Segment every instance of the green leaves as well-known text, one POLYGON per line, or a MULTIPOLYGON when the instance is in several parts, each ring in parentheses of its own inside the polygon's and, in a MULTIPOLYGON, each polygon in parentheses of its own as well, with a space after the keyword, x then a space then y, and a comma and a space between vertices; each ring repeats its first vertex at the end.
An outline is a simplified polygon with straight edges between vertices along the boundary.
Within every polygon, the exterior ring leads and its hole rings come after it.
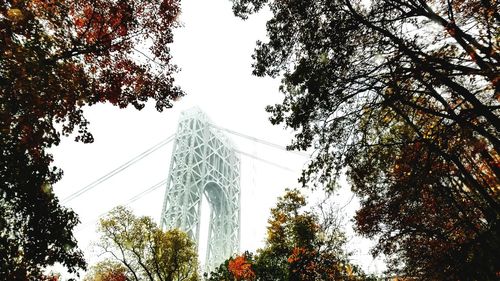
POLYGON ((343 250, 346 240, 338 225, 332 223, 336 218, 332 217, 319 219, 316 212, 312 210, 306 211, 306 198, 296 189, 288 190, 279 198, 275 208, 271 208, 271 216, 268 222, 268 233, 265 246, 257 251, 256 255, 246 252, 240 256, 229 259, 212 273, 208 279, 213 281, 230 280, 319 280, 370 280, 359 269, 351 265, 348 259, 348 254, 343 250))
POLYGON ((254 75, 282 76, 283 103, 268 107, 272 124, 282 124, 297 131, 290 148, 300 150, 315 149, 314 157, 299 181, 305 186, 320 186, 329 191, 334 189, 341 173, 346 169, 353 190, 360 196, 362 205, 356 217, 359 232, 372 237, 381 237, 375 251, 387 254, 395 272, 428 279, 469 279, 494 280, 500 267, 496 253, 500 247, 498 239, 489 239, 498 235, 500 211, 498 159, 500 155, 498 81, 499 56, 497 42, 490 36, 497 33, 499 12, 490 1, 465 1, 457 2, 389 0, 366 3, 345 0, 333 1, 264 1, 238 0, 233 5, 236 14, 244 17, 267 6, 274 16, 267 23, 268 41, 258 42, 254 55, 254 75))
POLYGON ((131 105, 141 110, 148 99, 154 99, 159 112, 172 106, 172 102, 184 93, 175 85, 172 76, 177 67, 171 64, 168 44, 172 43, 172 30, 176 25, 176 19, 180 9, 178 1, 148 1, 126 0, 115 1, 89 0, 78 1, 32 0, 27 1, 1 1, 0 8, 0 198, 2 216, 7 223, 0 225, 0 234, 6 238, 0 240, 1 264, 0 279, 38 279, 41 268, 61 261, 70 271, 86 267, 81 253, 76 247, 72 231, 78 220, 75 214, 59 205, 58 201, 46 187, 58 181, 62 175, 62 171, 51 166, 53 157, 46 150, 60 142, 60 138, 75 133, 75 140, 87 143, 94 142, 82 109, 100 102, 108 102, 121 108, 131 105), (136 51, 135 46, 150 44, 149 49, 136 51), (137 58, 147 56, 146 61, 137 58))
POLYGON ((185 233, 178 230, 163 231, 148 217, 137 217, 129 210, 121 206, 112 210, 105 218, 101 219, 98 230, 100 234, 100 239, 96 245, 102 250, 102 254, 106 254, 109 258, 105 263, 117 263, 124 268, 123 272, 129 280, 170 280, 174 281, 189 280, 198 280, 198 271, 197 254, 194 244, 185 233))

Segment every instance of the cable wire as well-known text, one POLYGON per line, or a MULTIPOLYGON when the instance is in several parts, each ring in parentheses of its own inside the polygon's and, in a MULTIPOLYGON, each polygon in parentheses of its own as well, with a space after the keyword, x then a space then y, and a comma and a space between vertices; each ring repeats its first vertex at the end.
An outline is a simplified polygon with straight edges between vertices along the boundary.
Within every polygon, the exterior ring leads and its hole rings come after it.
POLYGON ((220 130, 225 131, 231 134, 245 138, 265 145, 291 153, 305 157, 309 157, 311 156, 307 153, 301 151, 289 150, 287 148, 277 144, 267 141, 263 140, 247 135, 228 129, 214 125, 215 124, 211 124, 209 125, 220 130))
POLYGON ((67 203, 76 198, 80 196, 86 192, 94 188, 98 185, 124 170, 152 153, 162 147, 169 143, 173 140, 175 135, 171 135, 165 139, 136 156, 113 170, 109 172, 93 182, 75 192, 62 200, 63 204, 67 203))
POLYGON ((144 196, 150 193, 160 187, 167 183, 167 178, 164 179, 156 184, 145 190, 131 198, 122 205, 129 205, 138 200, 144 196))
POLYGON ((260 161, 265 163, 279 168, 290 172, 295 173, 295 171, 294 170, 276 163, 272 162, 256 156, 250 154, 239 150, 235 150, 235 152, 239 153, 246 156, 260 161))
POLYGON ((117 206, 124 205, 122 206, 127 206, 131 204, 160 187, 167 183, 168 178, 165 178, 165 179, 146 189, 132 197, 124 203, 123 204, 119 204, 105 212, 101 213, 96 219, 86 223, 81 226, 77 231, 81 231, 87 228, 93 223, 94 223, 99 219, 103 217, 107 214, 114 208, 117 206))

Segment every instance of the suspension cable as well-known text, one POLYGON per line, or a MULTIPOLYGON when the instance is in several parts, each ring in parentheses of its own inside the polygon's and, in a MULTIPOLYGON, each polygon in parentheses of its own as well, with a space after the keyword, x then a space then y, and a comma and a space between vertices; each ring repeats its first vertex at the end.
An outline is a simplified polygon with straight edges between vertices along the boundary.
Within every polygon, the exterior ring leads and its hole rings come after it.
MULTIPOLYGON (((101 177, 93 182, 75 192, 62 200, 63 204, 67 203, 87 192, 112 177, 121 172, 165 145, 169 143, 174 139, 175 135, 172 135, 155 145, 111 171, 101 177)), ((210 124, 210 126, 237 136, 245 138, 255 142, 298 155, 305 157, 311 157, 306 152, 289 150, 282 146, 268 141, 263 140, 244 134, 225 128, 210 124)), ((287 171, 294 172, 292 169, 286 167, 258 157, 241 151, 236 151, 241 154, 287 171)))
POLYGON ((103 182, 121 172, 152 153, 162 147, 169 143, 173 140, 175 135, 171 135, 165 139, 136 156, 113 170, 104 175, 98 179, 75 192, 62 200, 62 204, 67 203, 94 188, 103 182))
POLYGON ((131 204, 157 189, 162 186, 164 186, 167 182, 167 177, 159 182, 152 186, 144 190, 132 197, 124 203, 123 204, 119 204, 105 212, 102 213, 95 219, 82 225, 77 231, 81 231, 87 228, 93 223, 97 221, 99 219, 103 217, 107 214, 114 208, 121 205, 126 206, 130 205, 131 204))
POLYGON ((294 173, 297 171, 294 171, 294 170, 276 163, 272 162, 256 156, 250 154, 239 150, 236 150, 234 151, 240 154, 257 160, 265 163, 279 168, 290 172, 294 173))
POLYGON ((248 135, 244 134, 225 128, 217 126, 213 124, 209 125, 215 128, 229 133, 238 136, 266 145, 271 147, 285 151, 291 153, 305 157, 311 157, 308 153, 300 151, 293 150, 289 150, 285 147, 268 141, 259 139, 248 135))

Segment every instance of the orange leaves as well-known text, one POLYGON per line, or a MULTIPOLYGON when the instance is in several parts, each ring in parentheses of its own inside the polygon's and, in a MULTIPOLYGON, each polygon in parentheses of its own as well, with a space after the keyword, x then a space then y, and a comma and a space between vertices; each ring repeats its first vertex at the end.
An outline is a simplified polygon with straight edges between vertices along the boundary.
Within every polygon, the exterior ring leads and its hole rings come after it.
POLYGON ((112 281, 126 281, 127 279, 124 273, 122 272, 108 272, 103 276, 101 280, 112 281))
POLYGON ((119 4, 110 3, 106 2, 96 6, 91 4, 88 4, 83 7, 82 12, 74 11, 74 23, 78 36, 84 38, 87 43, 109 43, 113 40, 128 35, 129 27, 133 19, 132 14, 132 9, 129 5, 121 3, 119 4))
POLYGON ((24 18, 23 14, 20 9, 16 8, 12 8, 7 11, 7 17, 12 21, 16 21, 14 22, 20 21, 24 18))
POLYGON ((75 25, 77 29, 83 29, 86 24, 86 20, 83 18, 79 17, 74 20, 75 25))
MULTIPOLYGON (((69 1, 65 0, 16 0, 4 2, 0 9, 0 47, 2 80, 9 83, 0 83, 0 117, 1 147, 4 186, 11 188, 4 190, 9 207, 19 211, 9 219, 20 220, 27 226, 14 230, 20 242, 34 236, 37 244, 21 246, 45 259, 29 260, 28 256, 16 258, 32 272, 44 267, 49 263, 60 262, 73 271, 85 264, 70 233, 76 223, 74 214, 59 207, 58 203, 41 200, 39 186, 45 182, 54 183, 61 178, 61 171, 51 166, 52 157, 47 148, 60 144, 60 137, 76 133, 76 141, 93 142, 82 108, 101 102, 110 102, 122 108, 132 104, 137 110, 143 107, 148 99, 154 99, 158 111, 171 107, 172 100, 183 95, 172 76, 176 69, 169 61, 171 56, 167 44, 172 42, 172 24, 159 24, 163 18, 159 13, 160 4, 169 22, 178 12, 178 0, 118 0, 114 1, 98 0, 69 1), (55 222, 68 231, 54 234, 46 229, 53 227, 55 222), (140 48, 147 60, 134 53, 135 47, 140 48), (7 198, 24 198, 15 202, 7 198), (51 224, 39 223, 50 220, 51 224)), ((11 246, 17 249, 17 241, 13 241, 11 246)), ((125 279, 119 276, 117 281, 125 279)))
POLYGON ((64 5, 66 1, 58 0, 32 0, 27 3, 27 6, 32 13, 38 18, 42 18, 46 19, 49 23, 55 23, 58 21, 54 19, 65 13, 61 9, 64 5))
POLYGON ((288 263, 294 263, 299 261, 303 255, 307 253, 307 251, 305 248, 299 247, 294 247, 292 251, 292 254, 287 258, 288 263))
POLYGON ((255 278, 255 274, 253 270, 252 269, 252 265, 248 262, 244 256, 238 256, 234 259, 229 261, 228 268, 231 273, 238 280, 252 280, 255 278))
POLYGON ((83 280, 86 281, 127 281, 126 272, 126 268, 121 265, 122 264, 110 262, 109 260, 105 260, 94 265, 92 267, 87 275, 83 280))
POLYGON ((211 275, 209 281, 230 280, 298 280, 308 281, 325 280, 363 280, 357 279, 359 275, 356 269, 349 266, 349 261, 343 258, 344 235, 337 226, 320 224, 319 220, 314 213, 314 209, 310 211, 303 210, 307 203, 304 196, 297 189, 291 190, 287 189, 287 193, 278 199, 276 207, 272 209, 272 215, 269 221, 268 231, 276 236, 266 239, 266 246, 258 250, 256 256, 246 252, 242 255, 229 260, 226 266, 221 266, 216 273, 211 275), (349 275, 349 279, 343 278, 349 275))

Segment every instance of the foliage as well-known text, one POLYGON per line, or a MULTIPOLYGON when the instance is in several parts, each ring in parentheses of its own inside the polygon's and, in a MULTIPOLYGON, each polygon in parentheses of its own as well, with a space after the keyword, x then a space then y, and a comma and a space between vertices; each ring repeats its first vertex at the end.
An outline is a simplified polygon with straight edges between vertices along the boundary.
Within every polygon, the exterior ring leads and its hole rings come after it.
POLYGON ((51 273, 47 275, 42 275, 40 280, 43 281, 59 281, 60 279, 60 274, 56 273, 51 273))
POLYGON ((102 261, 91 267, 91 270, 87 274, 84 279, 84 281, 127 281, 126 270, 127 270, 122 264, 107 260, 109 261, 102 261))
POLYGON ((330 220, 323 220, 321 224, 314 213, 302 210, 306 204, 305 199, 298 190, 288 190, 286 194, 278 200, 277 206, 271 210, 271 217, 269 221, 266 243, 265 247, 258 250, 256 255, 246 252, 242 255, 228 260, 213 272, 208 280, 215 281, 230 280, 370 280, 358 268, 349 262, 348 255, 343 249, 345 242, 345 237, 336 224, 332 224, 330 220))
POLYGON ((237 280, 253 280, 255 277, 255 273, 253 272, 251 263, 242 255, 243 256, 238 256, 233 259, 230 259, 227 267, 229 271, 236 279, 237 280))
MULTIPOLYGON (((203 275, 205 281, 234 281, 235 278, 233 274, 229 271, 229 261, 233 259, 231 257, 214 269, 209 273, 205 272, 203 275)), ((245 251, 245 256, 250 253, 246 252, 245 251)))
POLYGON ((375 1, 327 0, 234 0, 234 13, 244 18, 268 5, 274 16, 267 24, 269 42, 258 42, 254 57, 254 75, 283 76, 281 89, 285 96, 283 103, 268 108, 274 124, 283 123, 297 132, 290 149, 315 148, 314 159, 301 177, 302 184, 313 183, 332 191, 341 172, 346 169, 352 186, 361 199, 361 207, 356 216, 358 232, 379 240, 374 253, 384 252, 389 258, 391 268, 394 272, 429 280, 495 280, 500 269, 500 195, 499 115, 500 105, 499 63, 500 59, 498 35, 500 18, 497 2, 486 0, 447 1, 393 0, 375 1))
POLYGON ((123 207, 116 207, 105 218, 101 219, 99 227, 100 239, 97 245, 103 253, 109 255, 114 264, 117 262, 126 269, 127 280, 147 280, 154 281, 158 280, 175 281, 193 281, 198 280, 198 272, 197 253, 194 244, 185 233, 178 230, 163 231, 148 217, 137 217, 129 210, 123 207))
POLYGON ((156 108, 160 111, 171 106, 171 101, 183 94, 173 83, 172 73, 177 69, 171 64, 168 44, 172 42, 172 32, 179 10, 179 2, 175 0, 154 0, 150 1, 130 0, 79 0, 75 1, 35 0, 0 0, 0 224, 0 280, 37 279, 40 274, 40 268, 58 262, 63 263, 70 271, 86 267, 81 252, 77 249, 72 230, 79 221, 73 212, 61 206, 51 190, 51 186, 61 178, 62 171, 51 166, 52 156, 46 149, 59 144, 61 135, 68 136, 73 132, 77 132, 76 141, 93 142, 82 108, 101 102, 109 102, 122 108, 130 104, 140 110, 149 98, 156 100, 156 108))
MULTIPOLYGON (((72 273, 74 266, 85 267, 82 253, 77 249, 77 244, 70 231, 79 223, 76 215, 71 211, 60 206, 49 188, 46 184, 28 194, 19 189, 15 198, 9 198, 4 192, 0 198, 0 280, 40 280, 41 276, 40 266, 61 262, 70 268, 72 273), (32 206, 26 206, 29 202, 32 206)), ((21 165, 16 170, 17 174, 9 174, 9 180, 19 176, 22 182, 18 182, 23 188, 43 183, 44 179, 41 173, 47 172, 48 168, 37 165, 27 165, 23 170, 21 165)))
POLYGON ((255 261, 252 253, 247 251, 240 255, 235 257, 231 257, 224 262, 216 268, 209 274, 208 273, 204 273, 205 280, 214 281, 248 281, 257 279, 254 271, 255 261))

